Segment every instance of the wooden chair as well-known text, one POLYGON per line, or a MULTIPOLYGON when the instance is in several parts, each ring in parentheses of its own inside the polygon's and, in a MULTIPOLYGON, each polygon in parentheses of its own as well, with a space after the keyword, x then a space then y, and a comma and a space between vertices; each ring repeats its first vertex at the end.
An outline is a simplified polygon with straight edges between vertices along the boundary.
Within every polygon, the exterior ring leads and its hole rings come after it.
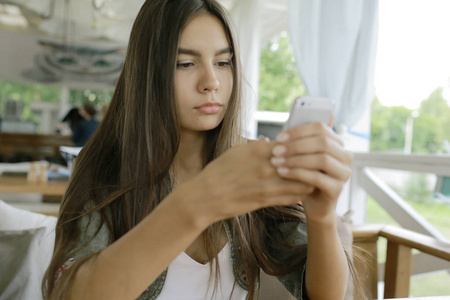
MULTIPOLYGON (((354 258, 355 265, 367 294, 367 299, 360 299, 355 295, 353 299, 358 300, 377 299, 378 291, 377 287, 378 277, 377 244, 380 237, 386 238, 388 242, 386 258, 384 299, 393 298, 408 298, 409 294, 410 279, 412 267, 412 249, 416 249, 420 251, 450 262, 450 244, 439 241, 431 237, 408 230, 388 225, 378 224, 365 224, 352 227, 353 239, 353 244, 361 249, 360 254, 362 260, 354 258)), ((292 300, 293 298, 282 286, 276 278, 262 273, 261 276, 261 287, 260 300, 267 300, 271 299, 284 300, 292 300)))
POLYGON ((380 236, 387 239, 387 246, 384 281, 385 285, 384 292, 384 298, 407 298, 409 295, 410 279, 412 268, 412 249, 416 249, 422 252, 450 262, 450 243, 443 242, 431 237, 405 229, 383 224, 366 224, 353 227, 353 244, 363 249, 362 254, 366 262, 362 264, 355 260, 355 264, 366 288, 369 299, 377 299, 378 264, 377 259, 377 242, 380 236))

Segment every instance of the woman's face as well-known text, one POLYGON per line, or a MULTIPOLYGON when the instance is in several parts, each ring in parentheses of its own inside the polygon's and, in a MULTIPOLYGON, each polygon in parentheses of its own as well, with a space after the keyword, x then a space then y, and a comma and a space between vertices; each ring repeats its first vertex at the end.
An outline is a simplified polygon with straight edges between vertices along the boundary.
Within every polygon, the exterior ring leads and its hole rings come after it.
POLYGON ((219 125, 225 114, 233 88, 233 75, 231 65, 232 52, 222 23, 215 16, 204 14, 193 19, 183 30, 180 36, 175 76, 175 95, 178 119, 180 120, 181 132, 193 131, 197 132, 213 129, 219 125))

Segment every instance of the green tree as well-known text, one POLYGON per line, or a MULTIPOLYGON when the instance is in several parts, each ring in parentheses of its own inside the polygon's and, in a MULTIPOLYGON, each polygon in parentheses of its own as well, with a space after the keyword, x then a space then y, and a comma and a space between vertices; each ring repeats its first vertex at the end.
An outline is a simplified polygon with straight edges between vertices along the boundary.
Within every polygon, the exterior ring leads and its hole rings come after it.
POLYGON ((442 93, 443 89, 439 87, 432 92, 428 98, 422 101, 419 110, 419 116, 416 120, 414 127, 413 150, 418 153, 434 153, 441 152, 444 140, 450 141, 450 131, 447 129, 450 128, 450 108, 446 100, 443 98, 442 93))
POLYGON ((93 90, 89 89, 83 90, 76 90, 72 89, 69 93, 69 102, 75 106, 80 106, 84 103, 89 101, 96 106, 101 106, 108 105, 112 99, 113 91, 109 90, 93 90))
MULTIPOLYGON (((38 124, 40 123, 40 115, 36 114, 30 107, 30 103, 40 101, 57 103, 61 101, 61 96, 62 90, 58 87, 36 84, 14 82, 0 79, 0 115, 3 115, 4 101, 8 99, 23 101, 23 113, 22 120, 34 122, 38 124)), ((79 90, 71 89, 69 92, 69 102, 74 106, 79 106, 88 101, 97 106, 109 105, 112 97, 113 91, 109 90, 79 90)))
POLYGON ((283 32, 261 49, 260 79, 259 82, 259 98, 258 109, 262 110, 288 112, 294 99, 298 96, 305 95, 306 91, 304 86, 297 71, 297 67, 295 63, 292 46, 288 32, 283 32))
POLYGON ((413 133, 412 144, 412 153, 423 153, 423 154, 440 152, 442 148, 443 142, 443 134, 442 125, 439 119, 434 116, 430 114, 420 114, 414 121, 413 133))
POLYGON ((424 114, 433 115, 436 119, 444 120, 450 118, 450 108, 445 100, 442 95, 442 91, 443 89, 439 87, 432 92, 429 97, 421 102, 419 110, 420 114, 424 114))
POLYGON ((390 151, 399 152, 403 151, 405 139, 405 130, 407 118, 410 116, 412 111, 402 106, 387 107, 382 105, 376 97, 372 104, 371 127, 371 132, 370 151, 390 151))
MULTIPOLYGON (((438 88, 432 92, 428 98, 422 101, 418 111, 418 116, 413 119, 412 153, 439 153, 443 151, 443 145, 445 140, 450 141, 450 131, 445 129, 450 128, 450 108, 447 102, 442 96, 442 88, 438 88)), ((389 107, 381 105, 377 97, 372 103, 371 128, 371 151, 390 151, 399 152, 403 151, 405 140, 405 130, 408 117, 412 118, 413 111, 402 106, 397 106, 389 107)))
POLYGON ((22 119, 26 121, 39 122, 39 117, 30 109, 30 103, 35 101, 54 102, 58 102, 61 97, 61 90, 55 87, 36 84, 14 82, 5 80, 0 80, 0 111, 3 116, 3 104, 5 100, 9 99, 22 101, 23 105, 23 115, 22 119))

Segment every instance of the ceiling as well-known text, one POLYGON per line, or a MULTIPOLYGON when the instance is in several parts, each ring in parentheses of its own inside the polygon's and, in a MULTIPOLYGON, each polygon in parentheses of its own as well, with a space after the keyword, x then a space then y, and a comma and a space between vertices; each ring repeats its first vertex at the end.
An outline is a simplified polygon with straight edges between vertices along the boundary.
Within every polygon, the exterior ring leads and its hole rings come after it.
MULTIPOLYGON (((113 89, 121 69, 132 24, 144 0, 0 0, 0 70, 0 78, 15 81, 35 82, 50 85, 65 86, 76 88, 113 89)), ((263 2, 261 21, 261 43, 264 44, 279 32, 288 28, 286 0, 256 0, 263 2)), ((244 0, 219 0, 230 12, 244 0)))
MULTIPOLYGON (((144 1, 144 0, 67 0, 0 0, 0 30, 6 30, 39 33, 53 37, 70 39, 78 41, 108 41, 122 44, 127 42, 133 21, 144 1)), ((286 0, 258 0, 263 2, 262 21, 262 40, 266 41, 275 34, 287 28, 286 5, 286 0)), ((245 0, 219 0, 228 10, 232 11, 234 6, 245 0)))

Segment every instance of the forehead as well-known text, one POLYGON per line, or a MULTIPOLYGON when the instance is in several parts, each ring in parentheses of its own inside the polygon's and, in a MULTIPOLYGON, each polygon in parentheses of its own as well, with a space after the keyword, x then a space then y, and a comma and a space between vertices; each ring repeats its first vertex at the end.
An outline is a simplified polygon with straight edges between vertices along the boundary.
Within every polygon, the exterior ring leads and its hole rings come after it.
POLYGON ((218 18, 210 14, 201 14, 188 23, 182 31, 180 36, 179 45, 180 48, 186 48, 198 50, 202 48, 215 48, 215 49, 228 47, 230 46, 226 32, 222 23, 218 18))

